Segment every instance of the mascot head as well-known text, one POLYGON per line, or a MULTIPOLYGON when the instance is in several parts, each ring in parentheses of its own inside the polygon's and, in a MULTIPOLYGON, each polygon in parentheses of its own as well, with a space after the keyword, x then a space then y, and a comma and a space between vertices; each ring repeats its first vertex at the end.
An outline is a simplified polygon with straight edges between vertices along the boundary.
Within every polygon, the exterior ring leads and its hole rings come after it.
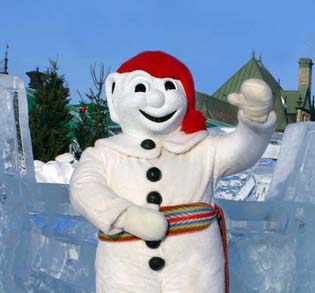
POLYGON ((195 92, 193 79, 189 70, 184 64, 174 57, 163 52, 157 51, 145 51, 123 63, 116 72, 109 75, 106 80, 106 91, 111 118, 121 126, 123 131, 127 134, 138 136, 149 135, 167 135, 178 129, 183 131, 188 134, 206 129, 205 118, 202 113, 195 110, 195 92))

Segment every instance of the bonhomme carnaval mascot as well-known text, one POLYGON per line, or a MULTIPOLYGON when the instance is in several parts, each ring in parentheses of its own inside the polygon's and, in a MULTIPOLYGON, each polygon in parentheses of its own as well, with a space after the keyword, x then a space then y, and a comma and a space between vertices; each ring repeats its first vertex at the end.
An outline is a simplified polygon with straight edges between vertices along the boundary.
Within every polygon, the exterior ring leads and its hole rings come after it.
POLYGON ((222 293, 228 291, 228 278, 226 260, 225 235, 220 226, 222 211, 214 205, 213 190, 219 177, 239 172, 253 165, 263 153, 273 133, 276 117, 272 109, 272 94, 270 88, 261 80, 251 79, 244 82, 238 94, 229 95, 229 101, 239 107, 238 125, 233 133, 217 136, 209 136, 205 124, 205 118, 195 108, 195 94, 194 83, 189 69, 177 59, 161 51, 146 51, 132 58, 120 66, 118 70, 107 77, 106 92, 111 119, 121 125, 122 133, 112 137, 98 140, 94 147, 85 150, 71 180, 70 197, 72 205, 100 230, 96 261, 96 292, 101 293, 121 293, 125 292, 140 293, 222 293))

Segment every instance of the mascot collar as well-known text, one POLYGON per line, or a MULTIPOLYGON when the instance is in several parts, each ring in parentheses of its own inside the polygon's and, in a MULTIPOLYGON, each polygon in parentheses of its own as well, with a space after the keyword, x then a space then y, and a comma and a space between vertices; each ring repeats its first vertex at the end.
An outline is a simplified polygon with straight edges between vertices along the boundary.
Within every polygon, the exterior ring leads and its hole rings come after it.
POLYGON ((146 159, 152 159, 157 158, 161 155, 162 149, 177 154, 181 154, 187 152, 193 148, 202 141, 208 136, 208 132, 206 130, 202 130, 191 134, 186 134, 181 131, 177 131, 165 137, 156 139, 152 138, 148 138, 149 140, 154 142, 154 148, 146 149, 141 146, 145 139, 146 138, 133 137, 122 133, 105 139, 101 139, 96 142, 96 145, 106 147, 119 152, 123 154, 128 156, 146 159))

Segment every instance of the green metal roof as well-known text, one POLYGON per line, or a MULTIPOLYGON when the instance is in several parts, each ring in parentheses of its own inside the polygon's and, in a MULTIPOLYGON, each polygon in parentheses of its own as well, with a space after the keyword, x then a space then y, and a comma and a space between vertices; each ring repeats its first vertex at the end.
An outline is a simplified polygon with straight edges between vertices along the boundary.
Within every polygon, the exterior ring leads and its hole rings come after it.
POLYGON ((296 114, 296 109, 299 97, 300 97, 299 91, 297 90, 282 90, 281 92, 281 96, 282 96, 285 102, 286 106, 286 110, 288 114, 296 114))
POLYGON ((207 107, 206 102, 208 95, 205 94, 200 92, 195 92, 195 103, 196 109, 200 111, 206 116, 207 116, 207 107))
POLYGON ((283 131, 288 124, 288 122, 285 111, 285 108, 281 99, 281 92, 280 90, 276 92, 273 92, 274 100, 273 105, 273 109, 276 113, 277 117, 277 121, 276 130, 279 131, 283 131))
POLYGON ((264 66, 260 60, 255 59, 253 56, 249 61, 216 91, 212 96, 227 101, 227 94, 234 92, 239 92, 242 83, 246 80, 252 78, 256 78, 264 80, 271 88, 273 92, 275 91, 282 90, 281 86, 264 66))
POLYGON ((227 102, 205 94, 204 93, 196 92, 196 108, 201 111, 208 119, 221 122, 226 123, 231 126, 232 125, 236 125, 238 121, 237 116, 238 108, 235 106, 227 102))
POLYGON ((303 86, 298 90, 283 90, 281 91, 281 95, 285 101, 286 105, 286 110, 288 114, 296 114, 298 108, 302 108, 304 111, 311 112, 310 96, 309 89, 307 86, 303 86))
POLYGON ((310 96, 309 87, 307 86, 301 86, 299 89, 300 94, 302 101, 301 105, 300 105, 304 110, 309 111, 311 110, 310 100, 310 96))
POLYGON ((277 115, 277 130, 284 130, 287 124, 287 121, 284 107, 281 100, 281 91, 282 89, 279 83, 274 78, 270 73, 264 66, 260 60, 258 60, 253 56, 250 60, 227 81, 212 95, 215 98, 227 102, 227 97, 229 93, 235 92, 239 92, 242 83, 246 80, 252 78, 256 78, 264 80, 270 87, 272 91, 274 98, 274 103, 273 107, 277 115))

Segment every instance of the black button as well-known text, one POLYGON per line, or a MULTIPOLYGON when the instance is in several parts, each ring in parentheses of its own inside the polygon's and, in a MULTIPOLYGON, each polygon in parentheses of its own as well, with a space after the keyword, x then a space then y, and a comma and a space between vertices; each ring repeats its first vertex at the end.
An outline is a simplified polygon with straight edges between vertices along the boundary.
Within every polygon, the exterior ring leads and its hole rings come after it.
POLYGON ((147 248, 148 247, 152 249, 155 249, 159 247, 161 243, 161 241, 146 241, 147 248))
POLYGON ((162 201, 162 197, 159 192, 155 191, 151 191, 153 192, 148 193, 146 200, 147 200, 147 203, 155 204, 160 205, 162 201))
POLYGON ((165 262, 162 258, 158 257, 152 257, 149 262, 149 265, 152 270, 157 271, 161 270, 165 265, 165 262))
POLYGON ((149 169, 148 170, 146 174, 147 179, 153 182, 159 181, 161 179, 162 175, 161 171, 159 171, 161 170, 155 167, 153 167, 149 169))
POLYGON ((150 139, 146 139, 142 141, 141 146, 143 149, 150 150, 155 148, 156 146, 156 144, 150 139))

